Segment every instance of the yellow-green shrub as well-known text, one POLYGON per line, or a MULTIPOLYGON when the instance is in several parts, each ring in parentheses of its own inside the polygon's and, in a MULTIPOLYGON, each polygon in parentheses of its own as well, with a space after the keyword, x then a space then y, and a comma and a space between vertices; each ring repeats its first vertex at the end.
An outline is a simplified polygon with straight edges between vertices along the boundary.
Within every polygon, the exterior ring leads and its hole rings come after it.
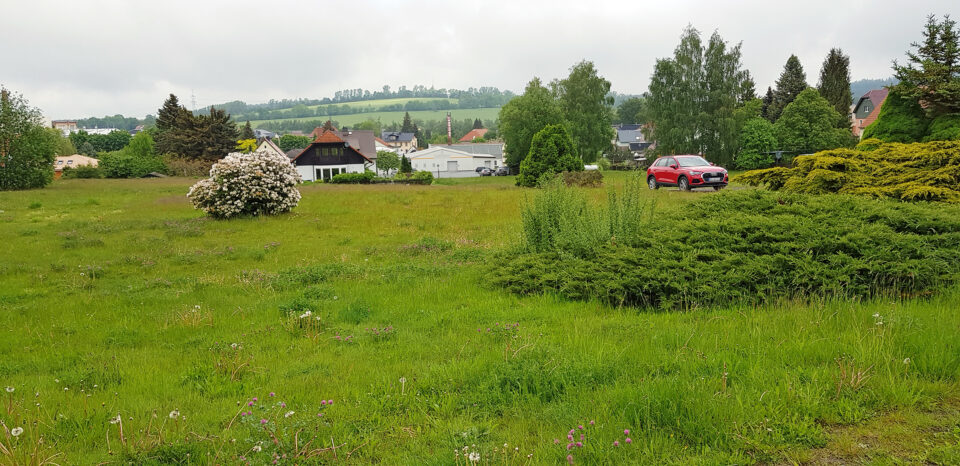
POLYGON ((857 150, 836 149, 795 157, 790 168, 781 167, 747 172, 735 179, 739 182, 755 186, 764 185, 774 190, 819 194, 826 193, 844 193, 895 198, 906 201, 933 201, 960 202, 960 141, 939 141, 924 143, 883 143, 875 139, 862 141, 857 150))

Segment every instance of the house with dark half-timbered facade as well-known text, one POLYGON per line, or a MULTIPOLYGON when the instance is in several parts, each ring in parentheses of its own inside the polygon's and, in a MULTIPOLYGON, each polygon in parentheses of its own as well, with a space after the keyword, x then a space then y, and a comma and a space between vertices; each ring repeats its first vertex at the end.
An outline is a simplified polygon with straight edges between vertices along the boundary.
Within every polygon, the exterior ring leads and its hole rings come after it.
POLYGON ((361 153, 333 131, 326 131, 321 134, 307 147, 292 160, 303 181, 327 181, 337 174, 346 173, 363 173, 367 169, 373 167, 373 161, 361 153))

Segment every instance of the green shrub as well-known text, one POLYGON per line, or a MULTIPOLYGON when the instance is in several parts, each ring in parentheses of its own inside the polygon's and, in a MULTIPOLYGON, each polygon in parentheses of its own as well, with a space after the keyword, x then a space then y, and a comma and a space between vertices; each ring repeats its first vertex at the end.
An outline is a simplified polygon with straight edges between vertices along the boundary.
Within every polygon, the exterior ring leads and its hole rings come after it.
POLYGON ((62 178, 67 179, 74 179, 79 178, 83 179, 98 178, 102 178, 103 176, 101 169, 99 167, 91 165, 80 165, 76 167, 65 167, 62 172, 62 178))
POLYGON ((906 201, 925 200, 960 202, 960 141, 940 141, 925 143, 902 144, 896 143, 880 143, 875 139, 866 139, 861 144, 862 150, 839 149, 820 152, 815 154, 795 157, 790 168, 779 167, 748 172, 737 177, 736 181, 756 186, 765 185, 772 189, 815 194, 834 193, 844 193, 895 198, 906 201))
POLYGON ((434 178, 432 173, 428 171, 418 171, 411 173, 405 173, 401 171, 396 174, 392 180, 402 182, 413 184, 422 184, 427 185, 432 184, 434 178))
POLYGON ((533 187, 538 185, 544 176, 569 171, 583 171, 583 164, 577 155, 573 141, 567 129, 562 125, 548 125, 533 136, 529 152, 520 165, 520 170, 516 182, 518 186, 533 187))
POLYGON ((193 177, 205 177, 209 175, 213 162, 199 159, 192 159, 179 156, 175 154, 164 154, 161 159, 166 168, 165 173, 172 176, 193 177))
POLYGON ((946 114, 932 120, 928 128, 928 134, 923 140, 924 142, 946 140, 960 140, 960 114, 946 114))
POLYGON ((910 98, 900 96, 895 90, 891 90, 884 101, 877 119, 863 130, 862 139, 876 138, 884 142, 912 143, 921 141, 926 134, 929 122, 918 102, 910 98))
POLYGON ((758 190, 726 192, 706 197, 677 211, 659 214, 656 223, 625 223, 632 236, 600 241, 597 225, 606 214, 566 191, 550 189, 524 211, 524 241, 520 248, 497 255, 490 276, 498 286, 519 294, 555 293, 568 298, 668 309, 774 301, 781 299, 830 296, 851 297, 926 295, 956 282, 960 268, 960 208, 864 199, 853 196, 819 196, 787 195, 758 190), (531 218, 542 219, 540 224, 531 223, 531 218), (569 241, 579 235, 585 239, 569 241))
POLYGON ((603 183, 603 176, 601 172, 596 170, 591 171, 585 171, 563 172, 561 175, 562 180, 567 186, 590 187, 600 187, 603 183))
POLYGON ((773 154, 745 151, 738 154, 735 159, 735 167, 744 170, 751 170, 770 167, 774 162, 773 154))
POLYGON ((152 172, 162 172, 166 170, 162 160, 158 157, 154 156, 140 156, 134 155, 124 150, 102 153, 100 157, 99 167, 103 174, 107 178, 138 178, 152 172))
POLYGON ((336 184, 365 184, 370 183, 375 179, 375 173, 367 171, 363 173, 343 173, 336 175, 331 178, 330 182, 336 184))

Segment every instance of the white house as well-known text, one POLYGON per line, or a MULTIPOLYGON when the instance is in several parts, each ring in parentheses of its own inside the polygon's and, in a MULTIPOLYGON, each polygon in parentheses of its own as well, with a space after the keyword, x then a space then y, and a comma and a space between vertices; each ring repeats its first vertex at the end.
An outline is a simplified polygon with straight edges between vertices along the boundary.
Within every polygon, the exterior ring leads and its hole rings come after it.
POLYGON ((270 139, 263 139, 255 151, 263 151, 277 155, 286 156, 287 154, 281 149, 270 139))
POLYGON ((412 153, 409 158, 413 169, 432 172, 436 176, 442 177, 446 176, 450 177, 467 175, 476 173, 476 168, 485 167, 494 169, 503 163, 497 156, 490 154, 474 154, 444 146, 435 146, 424 150, 412 153))
POLYGON ((373 161, 365 156, 332 131, 326 131, 319 136, 306 148, 292 160, 303 181, 327 181, 337 174, 346 173, 363 173, 367 169, 373 169, 373 161))

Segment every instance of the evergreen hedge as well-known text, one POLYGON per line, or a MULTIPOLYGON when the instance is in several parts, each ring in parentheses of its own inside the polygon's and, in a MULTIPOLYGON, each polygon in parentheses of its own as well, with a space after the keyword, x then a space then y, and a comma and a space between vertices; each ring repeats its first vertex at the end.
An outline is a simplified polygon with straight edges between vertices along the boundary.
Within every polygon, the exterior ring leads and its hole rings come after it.
POLYGON ((894 198, 905 201, 931 201, 960 202, 960 141, 939 141, 907 144, 895 143, 883 143, 875 138, 862 141, 857 149, 838 149, 819 152, 815 154, 795 157, 791 167, 780 167, 751 171, 736 177, 735 181, 755 186, 764 185, 771 189, 813 194, 840 193, 894 198))

